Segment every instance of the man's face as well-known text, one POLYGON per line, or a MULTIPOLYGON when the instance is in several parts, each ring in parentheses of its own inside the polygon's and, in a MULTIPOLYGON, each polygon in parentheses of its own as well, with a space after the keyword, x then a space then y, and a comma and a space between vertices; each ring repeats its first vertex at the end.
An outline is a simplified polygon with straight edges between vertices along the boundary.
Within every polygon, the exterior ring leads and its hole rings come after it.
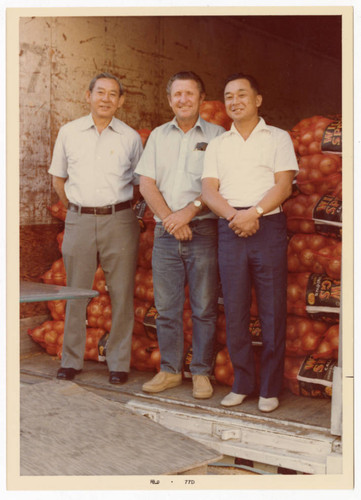
POLYGON ((231 119, 235 122, 243 122, 255 119, 258 115, 258 109, 262 102, 262 96, 258 94, 251 86, 249 81, 246 79, 238 79, 230 82, 226 85, 224 95, 226 112, 231 119))
POLYGON ((186 121, 197 121, 200 106, 204 99, 204 94, 201 95, 197 82, 193 80, 176 80, 172 83, 171 92, 168 96, 169 104, 179 122, 186 121))
POLYGON ((118 83, 113 79, 107 78, 101 78, 96 81, 91 93, 88 89, 86 96, 87 101, 90 105, 91 113, 95 118, 106 119, 111 119, 119 108, 123 105, 124 99, 124 95, 119 96, 119 91, 120 91, 118 83))

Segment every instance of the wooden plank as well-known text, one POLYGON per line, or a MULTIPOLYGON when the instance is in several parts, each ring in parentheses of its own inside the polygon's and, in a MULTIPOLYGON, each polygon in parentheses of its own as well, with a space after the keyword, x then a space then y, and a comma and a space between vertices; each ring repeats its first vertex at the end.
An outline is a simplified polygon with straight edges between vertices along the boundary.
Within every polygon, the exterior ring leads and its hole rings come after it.
POLYGON ((225 414, 218 414, 202 412, 169 405, 167 406, 138 400, 130 400, 125 406, 172 430, 181 432, 197 441, 221 452, 225 455, 261 462, 313 474, 326 474, 327 457, 333 453, 337 439, 328 432, 313 427, 275 420, 265 416, 261 418, 251 417, 245 414, 240 418, 225 414))
POLYGON ((207 468, 207 474, 210 475, 259 475, 261 474, 253 471, 240 468, 233 467, 219 466, 209 465, 207 468))
POLYGON ((148 419, 121 408, 119 404, 105 399, 80 387, 74 383, 55 380, 34 385, 21 387, 20 450, 20 465, 21 475, 147 475, 178 474, 192 470, 205 467, 209 463, 221 459, 223 455, 210 449, 183 435, 165 428, 148 419))
POLYGON ((203 466, 195 467, 193 468, 184 472, 181 472, 180 475, 207 475, 208 471, 208 466, 206 465, 201 465, 203 466))
POLYGON ((333 372, 332 401, 331 424, 331 430, 332 434, 337 435, 342 435, 342 425, 343 421, 342 416, 342 366, 335 366, 333 372))
MULTIPOLYGON (((132 370, 127 383, 121 386, 110 385, 108 381, 108 370, 106 364, 92 361, 86 361, 82 373, 75 378, 76 384, 109 400, 116 401, 124 408, 135 412, 170 430, 178 432, 224 454, 261 462, 267 460, 272 464, 312 474, 326 474, 327 455, 336 442, 330 433, 330 401, 320 400, 296 396, 287 391, 282 396, 282 411, 276 411, 270 414, 263 414, 257 410, 257 398, 250 398, 246 405, 228 409, 220 407, 220 401, 230 388, 214 384, 215 394, 210 400, 195 400, 192 396, 192 382, 186 379, 181 386, 153 395, 142 392, 142 384, 151 377, 152 373, 132 370), (242 440, 237 442, 233 439, 223 440, 218 431, 224 428, 228 432, 231 428, 240 431, 242 440), (292 452, 285 453, 284 447, 292 452)), ((60 360, 44 353, 34 358, 21 359, 21 381, 34 384, 47 380, 54 380, 60 364, 60 360)))
MULTIPOLYGON (((210 410, 220 414, 230 414, 244 419, 244 415, 260 417, 265 415, 258 410, 256 397, 247 398, 242 405, 228 409, 223 408, 220 403, 225 394, 229 392, 230 388, 213 382, 215 391, 213 397, 207 400, 195 400, 192 396, 192 384, 190 380, 185 380, 181 386, 153 395, 148 395, 141 391, 142 384, 154 375, 149 372, 140 372, 132 369, 128 382, 124 385, 114 388, 108 381, 108 370, 105 364, 91 361, 87 361, 81 374, 76 377, 76 382, 80 385, 98 390, 104 390, 115 396, 120 393, 131 396, 138 396, 156 402, 170 403, 200 409, 210 410)), ((289 390, 284 390, 281 397, 281 405, 277 410, 268 415, 270 419, 281 422, 285 421, 319 427, 326 430, 330 429, 330 414, 331 404, 330 400, 310 398, 293 395, 289 390)), ((54 378, 61 361, 46 354, 34 359, 25 359, 21 361, 21 373, 25 376, 33 375, 39 377, 54 378)))

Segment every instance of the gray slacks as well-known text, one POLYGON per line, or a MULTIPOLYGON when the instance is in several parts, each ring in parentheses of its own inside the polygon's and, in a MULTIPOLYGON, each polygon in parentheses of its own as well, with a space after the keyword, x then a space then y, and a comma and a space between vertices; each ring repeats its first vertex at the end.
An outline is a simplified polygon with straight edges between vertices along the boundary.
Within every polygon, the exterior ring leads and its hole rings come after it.
MULTIPOLYGON (((65 230, 62 251, 67 277, 67 286, 91 289, 97 265, 97 254, 104 272, 112 306, 112 325, 106 349, 106 359, 109 371, 121 371, 128 372, 130 368, 131 342, 134 322, 134 309, 133 302, 135 273, 137 261, 139 237, 139 225, 132 209, 125 209, 109 215, 100 215, 80 214, 68 211, 65 223, 65 230)), ((86 310, 88 299, 67 300, 62 357, 61 367, 82 369, 84 356, 86 336, 86 310)))

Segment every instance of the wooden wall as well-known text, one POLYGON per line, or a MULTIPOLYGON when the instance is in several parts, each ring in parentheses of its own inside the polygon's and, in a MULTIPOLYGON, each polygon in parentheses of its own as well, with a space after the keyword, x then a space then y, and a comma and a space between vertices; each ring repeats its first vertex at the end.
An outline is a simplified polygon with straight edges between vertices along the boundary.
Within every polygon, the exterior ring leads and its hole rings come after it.
POLYGON ((136 129, 152 128, 172 118, 165 94, 166 82, 173 73, 182 70, 194 70, 205 80, 208 100, 222 100, 224 79, 228 74, 241 70, 255 75, 261 83, 264 99, 261 113, 269 123, 288 129, 307 115, 341 113, 341 63, 331 57, 303 48, 302 42, 289 41, 281 32, 271 33, 256 29, 246 22, 240 24, 237 18, 217 16, 135 16, 131 17, 41 17, 21 18, 19 27, 20 39, 20 200, 21 276, 31 276, 31 268, 42 272, 49 268, 43 249, 38 251, 32 240, 49 251, 48 255, 55 256, 57 247, 45 230, 45 226, 60 224, 50 215, 48 207, 58 199, 51 188, 51 179, 48 173, 54 143, 60 126, 69 121, 88 113, 84 95, 89 82, 96 73, 106 70, 115 73, 124 83, 126 98, 125 105, 117 116, 136 129), (35 230, 36 225, 42 226, 44 231, 35 230), (33 247, 31 254, 23 249, 33 247))

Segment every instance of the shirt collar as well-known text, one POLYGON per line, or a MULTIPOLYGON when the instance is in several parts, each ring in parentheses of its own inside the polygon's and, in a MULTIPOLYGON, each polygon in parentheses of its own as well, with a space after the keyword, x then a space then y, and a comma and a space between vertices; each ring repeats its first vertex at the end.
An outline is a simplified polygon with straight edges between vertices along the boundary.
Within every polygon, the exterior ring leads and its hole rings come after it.
POLYGON ((86 130, 92 127, 93 126, 95 126, 91 113, 88 115, 83 117, 83 120, 81 128, 82 130, 86 130))
MULTIPOLYGON (((203 119, 199 116, 198 117, 198 118, 193 128, 193 129, 200 128, 203 133, 205 133, 205 123, 203 119)), ((174 127, 180 130, 181 130, 177 122, 176 117, 174 117, 168 124, 169 128, 174 128, 174 127)))
MULTIPOLYGON (((264 119, 261 117, 259 117, 259 121, 255 128, 253 130, 251 134, 251 135, 256 132, 263 131, 271 132, 269 127, 266 123, 264 119)), ((235 126, 234 121, 231 126, 230 131, 231 133, 235 133, 239 135, 239 133, 235 126)))
MULTIPOLYGON (((82 126, 82 130, 86 130, 94 126, 95 128, 95 124, 91 112, 90 114, 84 117, 84 121, 82 126)), ((112 117, 112 119, 108 126, 110 128, 116 132, 120 134, 122 133, 121 121, 115 119, 115 117, 112 117)))
POLYGON ((119 120, 118 120, 113 116, 112 120, 111 121, 108 126, 109 127, 113 129, 116 132, 120 134, 124 133, 123 132, 122 126, 122 122, 119 120))

